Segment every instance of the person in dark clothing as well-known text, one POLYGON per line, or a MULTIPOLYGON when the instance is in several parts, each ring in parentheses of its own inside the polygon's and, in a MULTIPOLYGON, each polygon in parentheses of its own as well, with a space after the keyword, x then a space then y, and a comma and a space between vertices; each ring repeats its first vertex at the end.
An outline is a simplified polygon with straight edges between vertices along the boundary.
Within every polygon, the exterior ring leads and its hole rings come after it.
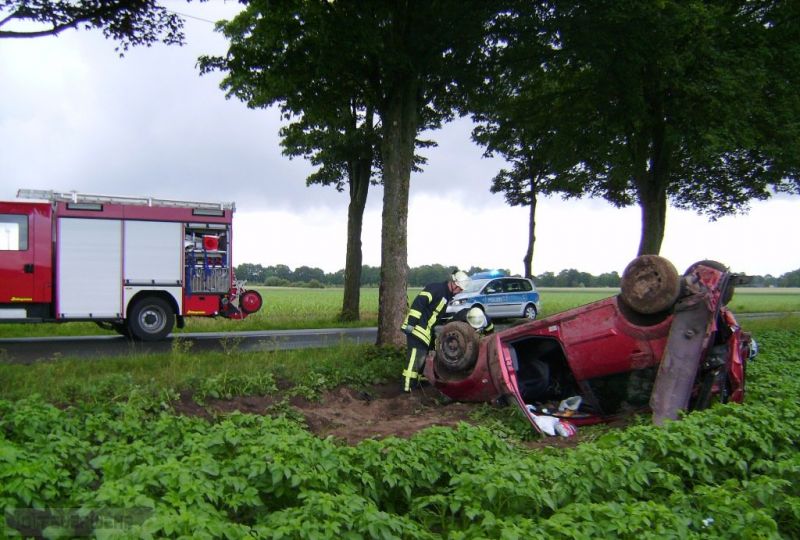
POLYGON ((420 380, 426 357, 434 341, 433 328, 441 321, 449 301, 466 287, 470 280, 468 275, 462 271, 455 271, 449 281, 429 284, 416 296, 410 307, 402 329, 407 334, 407 367, 402 373, 404 380, 404 388, 406 392, 410 391, 412 379, 420 380))

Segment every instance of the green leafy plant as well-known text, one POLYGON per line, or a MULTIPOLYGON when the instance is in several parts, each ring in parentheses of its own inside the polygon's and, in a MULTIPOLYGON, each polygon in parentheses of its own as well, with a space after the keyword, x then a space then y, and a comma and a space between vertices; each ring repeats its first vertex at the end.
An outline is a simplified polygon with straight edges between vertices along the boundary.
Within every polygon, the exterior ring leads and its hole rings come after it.
MULTIPOLYGON (((715 406, 658 427, 642 421, 626 429, 600 429, 576 448, 531 448, 521 443, 511 407, 500 415, 487 408, 479 413, 486 426, 431 427, 407 439, 366 440, 354 447, 311 435, 282 395, 268 416, 240 414, 218 415, 211 421, 174 414, 167 404, 177 397, 176 388, 136 373, 137 363, 124 363, 129 373, 117 372, 92 392, 78 385, 75 403, 57 408, 40 395, 0 401, 0 519, 6 537, 15 533, 15 513, 27 509, 75 509, 96 537, 116 538, 245 537, 285 538, 358 537, 383 538, 721 538, 725 537, 794 538, 800 536, 800 461, 795 447, 800 434, 800 331, 781 329, 757 333, 761 354, 749 364, 746 403, 715 406), (100 509, 138 509, 138 519, 116 528, 89 518, 100 509)), ((206 396, 277 392, 273 371, 235 365, 235 354, 229 366, 188 382, 205 386, 206 396)), ((347 380, 347 375, 333 366, 315 371, 306 366, 320 363, 314 356, 303 369, 320 376, 319 387, 347 380)), ((66 517, 54 512, 55 521, 39 535, 70 535, 66 517)), ((374 350, 366 362, 393 364, 396 355, 374 350)), ((171 358, 168 370, 182 371, 184 359, 171 358)), ((282 375, 296 374, 297 365, 287 363, 282 375)), ((363 373, 350 380, 368 380, 363 373)))

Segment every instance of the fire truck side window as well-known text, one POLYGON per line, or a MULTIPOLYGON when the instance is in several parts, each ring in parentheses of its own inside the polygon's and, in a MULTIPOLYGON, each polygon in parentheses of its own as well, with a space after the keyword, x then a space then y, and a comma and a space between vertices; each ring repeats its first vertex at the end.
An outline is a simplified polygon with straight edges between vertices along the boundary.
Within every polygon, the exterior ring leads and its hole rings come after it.
POLYGON ((0 251, 24 251, 28 249, 28 220, 26 215, 4 214, 0 214, 0 251))

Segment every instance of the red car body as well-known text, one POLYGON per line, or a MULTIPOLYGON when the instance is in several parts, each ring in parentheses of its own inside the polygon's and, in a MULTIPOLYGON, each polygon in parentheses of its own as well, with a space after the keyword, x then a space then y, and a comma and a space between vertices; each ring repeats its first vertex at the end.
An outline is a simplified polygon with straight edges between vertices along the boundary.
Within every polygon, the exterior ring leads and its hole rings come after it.
POLYGON ((745 366, 750 353, 750 336, 740 329, 733 314, 725 307, 739 278, 717 263, 703 262, 692 266, 681 279, 680 293, 669 309, 653 314, 636 313, 625 300, 624 293, 542 319, 511 327, 470 343, 464 323, 450 323, 443 330, 437 350, 426 359, 425 376, 446 396, 459 401, 514 402, 524 410, 535 409, 537 413, 565 417, 575 425, 602 422, 628 412, 651 408, 656 422, 677 418, 679 410, 707 407, 711 400, 742 402, 744 395, 745 366), (577 411, 557 409, 561 400, 580 395, 581 405, 577 411), (471 347, 475 347, 474 360, 453 362, 471 347))

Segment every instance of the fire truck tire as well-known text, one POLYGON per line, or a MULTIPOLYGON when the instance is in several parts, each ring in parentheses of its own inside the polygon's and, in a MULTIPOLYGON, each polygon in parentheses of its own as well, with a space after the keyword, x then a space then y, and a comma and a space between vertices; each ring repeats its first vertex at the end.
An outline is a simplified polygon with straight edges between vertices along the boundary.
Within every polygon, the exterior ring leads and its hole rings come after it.
POLYGON ((436 348, 435 367, 438 373, 456 374, 469 373, 476 363, 479 349, 479 338, 474 329, 467 322, 455 321, 449 323, 444 326, 437 340, 436 348))
POLYGON ((142 341, 155 341, 163 339, 172 331, 175 320, 175 315, 170 305, 162 298, 151 296, 140 299, 131 307, 127 323, 131 336, 142 341))
POLYGON ((625 269, 621 279, 621 290, 620 295, 625 304, 638 313, 648 315, 658 313, 669 309, 674 305, 680 295, 680 277, 671 262, 664 258, 656 255, 642 255, 631 261, 625 269))

